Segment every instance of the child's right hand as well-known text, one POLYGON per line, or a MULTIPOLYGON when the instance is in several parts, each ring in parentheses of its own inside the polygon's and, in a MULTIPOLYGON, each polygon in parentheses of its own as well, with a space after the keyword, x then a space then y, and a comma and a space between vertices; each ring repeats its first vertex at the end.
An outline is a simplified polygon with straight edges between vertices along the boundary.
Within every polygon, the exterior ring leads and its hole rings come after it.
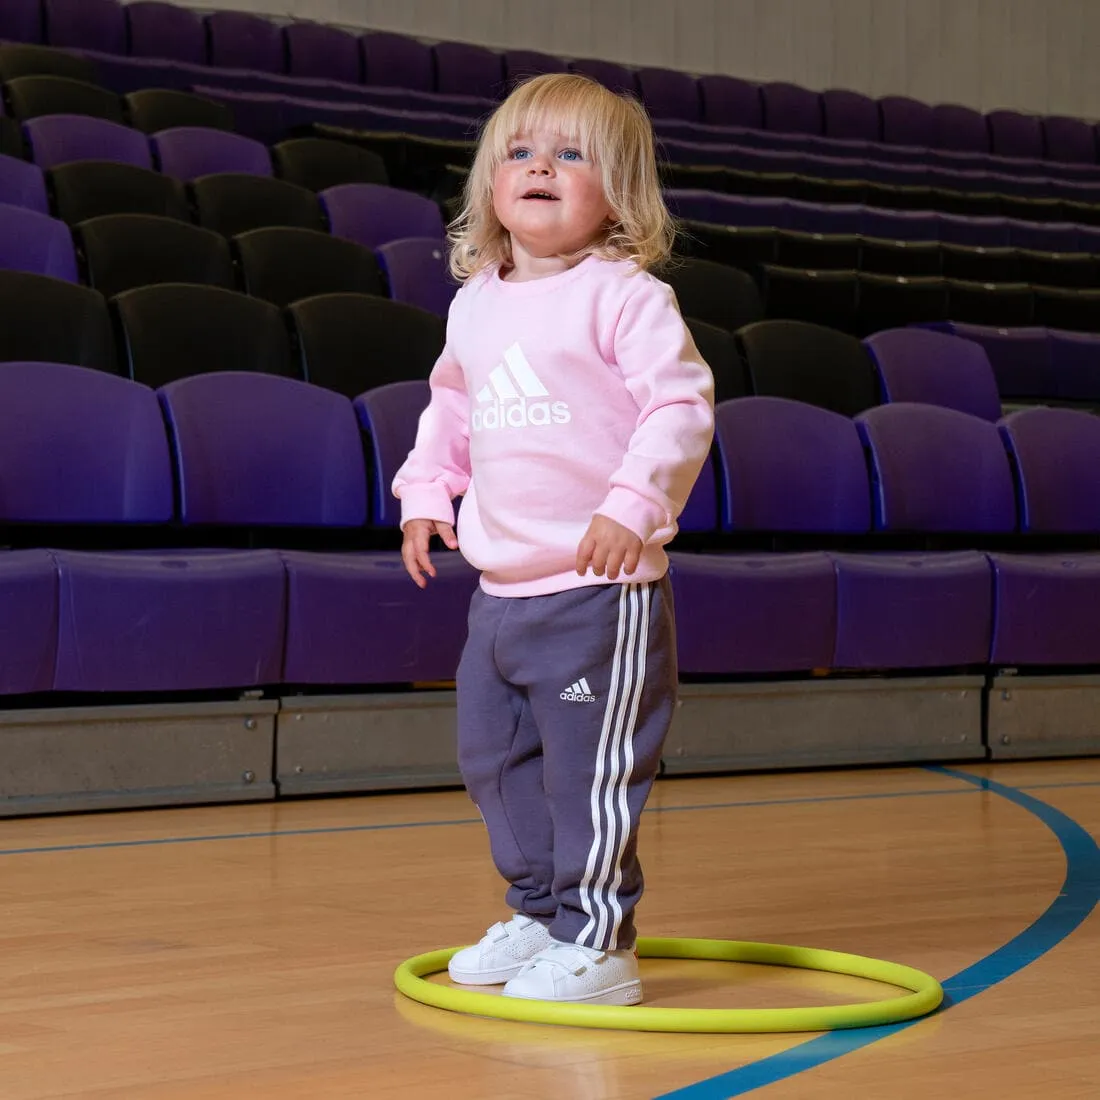
POLYGON ((458 550, 458 541, 452 525, 430 519, 412 519, 405 524, 403 534, 402 557, 405 566, 411 578, 423 590, 427 585, 424 574, 435 579, 436 571, 431 562, 429 552, 430 539, 433 534, 438 534, 446 546, 452 550, 458 550))

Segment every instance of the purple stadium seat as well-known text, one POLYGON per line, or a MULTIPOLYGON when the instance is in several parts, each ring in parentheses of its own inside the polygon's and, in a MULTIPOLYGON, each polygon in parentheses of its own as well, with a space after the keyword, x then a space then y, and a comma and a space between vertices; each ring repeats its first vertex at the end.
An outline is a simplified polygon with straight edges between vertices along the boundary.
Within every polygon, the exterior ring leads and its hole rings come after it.
POLYGON ((677 647, 680 672, 690 675, 720 675, 793 672, 827 668, 833 663, 836 623, 836 578, 831 560, 823 553, 697 555, 672 552, 670 573, 677 610, 677 647))
POLYGON ((933 144, 935 129, 932 108, 928 105, 905 96, 886 96, 879 100, 883 129, 883 141, 888 144, 918 147, 926 147, 933 144))
POLYGON ((355 35, 332 26, 310 21, 295 21, 284 28, 289 73, 294 77, 323 79, 351 84, 359 84, 362 76, 362 62, 358 40, 355 35))
POLYGON ((986 354, 979 345, 952 335, 916 328, 898 328, 877 333, 864 341, 878 370, 885 401, 929 404, 952 409, 993 422, 1001 416, 1001 404, 995 377, 986 354))
POLYGON ((360 41, 364 66, 364 82, 369 85, 386 86, 428 92, 435 89, 434 60, 431 47, 409 36, 379 32, 371 32, 361 36, 360 41))
POLYGON ((244 552, 184 553, 107 553, 53 552, 60 576, 58 651, 54 689, 60 691, 167 691, 237 689, 279 682, 285 630, 285 571, 275 551, 244 552))
POLYGON ((169 59, 197 65, 205 64, 207 59, 206 34, 201 17, 190 9, 158 0, 135 0, 125 6, 129 43, 129 53, 136 57, 169 59))
POLYGON ((1068 253, 1077 251, 1078 239, 1078 227, 1070 223, 1040 222, 1032 222, 1013 219, 1008 222, 1010 247, 1039 251, 1068 253))
POLYGON ((504 55, 505 79, 509 87, 528 77, 549 73, 568 72, 568 65, 564 60, 541 52, 529 50, 507 50, 504 55))
POLYGON ((274 176, 273 168, 268 148, 263 143, 239 134, 199 127, 179 127, 153 134, 149 140, 160 171, 166 175, 187 181, 203 176, 230 172, 261 176, 274 176))
POLYGON ((741 127, 747 129, 763 129, 763 107, 758 85, 732 76, 716 74, 699 77, 698 82, 704 121, 712 126, 741 127))
POLYGON ((875 407, 860 414, 855 420, 871 459, 876 529, 894 532, 965 533, 1006 533, 1013 530, 1017 519, 1010 466, 995 425, 952 409, 901 403, 875 407))
POLYGON ((5 0, 0 6, 0 41, 35 44, 42 42, 42 14, 40 0, 5 0))
POLYGON ((114 54, 125 54, 127 50, 126 20, 119 0, 43 0, 45 40, 53 47, 78 48, 114 54))
POLYGON ((865 95, 851 91, 830 88, 822 93, 822 103, 825 135, 830 138, 855 141, 878 142, 882 140, 882 123, 878 102, 865 95))
POLYGON ((837 631, 834 667, 852 669, 901 669, 943 668, 984 664, 989 651, 992 611, 990 565, 985 555, 973 551, 928 553, 832 554, 837 576, 837 631))
POLYGON ((578 59, 570 63, 570 70, 590 77, 613 91, 620 93, 624 92, 634 95, 638 94, 636 75, 634 70, 626 66, 612 62, 596 59, 578 59))
POLYGON ((1084 411, 1062 408, 1035 407, 1010 414, 1000 422, 1000 431, 1013 460, 1018 486, 1020 529, 1028 533, 1053 534, 1100 534, 1100 418, 1084 411))
POLYGON ((995 110, 986 115, 990 135, 992 152, 1000 156, 1040 160, 1045 156, 1042 122, 1039 117, 1006 110, 995 110))
POLYGON ((784 82, 764 83, 761 88, 764 125, 767 130, 772 131, 818 135, 822 134, 824 125, 821 94, 797 85, 784 82))
POLYGON ((65 223, 19 206, 0 205, 0 269, 26 272, 55 278, 74 283, 79 281, 73 243, 68 227, 65 223))
POLYGON ((801 402, 773 397, 748 397, 722 402, 716 412, 716 437, 723 473, 722 521, 726 531, 863 533, 869 529, 871 518, 867 471, 859 438, 851 418, 801 402))
POLYGON ((180 517, 185 524, 272 525, 358 527, 366 520, 366 483, 361 442, 352 403, 341 395, 293 379, 247 372, 225 372, 191 376, 161 387, 159 393, 169 427, 178 472, 180 517))
POLYGON ((865 236, 879 239, 912 241, 935 240, 938 236, 938 215, 932 212, 915 210, 889 210, 865 207, 861 214, 859 231, 865 236))
POLYGON ((1053 389, 1049 396, 1065 400, 1077 400, 1095 403, 1100 397, 1100 334, 1051 330, 1048 334, 1049 352, 1053 389))
POLYGON ((105 120, 73 115, 49 115, 29 120, 22 125, 31 151, 31 159, 43 170, 76 161, 93 160, 127 164, 148 169, 153 166, 148 140, 144 134, 125 126, 105 120))
POLYGON ((1095 165, 1097 158, 1096 136, 1093 127, 1080 119, 1057 116, 1049 116, 1041 120, 1045 145, 1045 156, 1051 161, 1095 165))
POLYGON ((1100 659, 1100 555, 1088 553, 1042 555, 997 553, 989 555, 993 569, 995 611, 990 663, 996 666, 1097 665, 1100 659))
POLYGON ((43 692, 52 689, 57 647, 58 588, 57 568, 49 551, 41 549, 7 551, 0 555, 0 645, 0 693, 7 695, 43 692))
POLYGON ((699 87, 694 77, 687 73, 663 68, 646 67, 638 70, 636 76, 641 98, 651 116, 669 118, 694 122, 701 119, 701 104, 699 87))
POLYGON ((52 363, 13 362, 0 364, 0 520, 27 523, 168 523, 173 515, 172 482, 167 441, 155 392, 140 384, 96 370, 52 363))
POLYGON ((1001 398, 1050 397, 1058 395, 1052 365, 1051 344, 1047 330, 1043 328, 1028 328, 1008 329, 955 323, 952 327, 956 335, 979 344, 985 351, 995 375, 1001 398))
POLYGON ((208 60, 211 65, 222 68, 235 68, 280 73, 286 71, 285 45, 280 27, 270 20, 252 13, 231 11, 217 11, 205 16, 208 47, 208 60))
POLYGON ((492 99, 500 98, 504 85, 504 67, 502 55, 484 47, 461 42, 440 42, 433 47, 436 69, 436 89, 440 94, 471 96, 492 99))
POLYGON ((44 179, 41 169, 36 165, 7 156, 0 156, 0 203, 17 206, 44 214, 48 212, 48 203, 44 179))
POLYGON ((394 240, 412 237, 443 238, 444 230, 440 209, 436 203, 420 195, 379 184, 343 184, 319 192, 318 197, 330 226, 332 234, 373 249, 394 240))
POLYGON ((972 217, 956 214, 940 213, 933 215, 938 225, 938 230, 932 234, 944 242, 970 246, 991 248, 1009 246, 1009 223, 1005 218, 987 217, 972 217))
POLYGON ((441 239, 414 237, 387 242, 377 249, 377 254, 385 272, 393 299, 413 305, 446 318, 453 298, 458 288, 448 270, 445 244, 441 239))
POLYGON ((686 533, 713 533, 720 529, 718 502, 718 484, 713 453, 704 463, 687 501, 678 519, 679 530, 686 533))
POLYGON ((933 145, 938 148, 983 153, 990 152, 990 137, 985 117, 974 109, 954 104, 938 104, 933 107, 933 145))

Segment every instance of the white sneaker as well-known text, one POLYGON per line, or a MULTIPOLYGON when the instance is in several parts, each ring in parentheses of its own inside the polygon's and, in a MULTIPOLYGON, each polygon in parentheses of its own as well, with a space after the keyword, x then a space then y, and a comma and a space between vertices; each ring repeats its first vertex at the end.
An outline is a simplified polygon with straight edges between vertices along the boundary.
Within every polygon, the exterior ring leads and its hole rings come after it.
POLYGON ((487 985, 504 983, 515 977, 530 960, 553 941, 544 925, 522 914, 517 914, 506 924, 498 922, 491 927, 477 944, 458 951, 449 961, 449 977, 458 984, 487 985))
POLYGON ((552 941, 550 945, 532 958, 516 977, 507 982, 503 991, 504 996, 562 1002, 580 1002, 603 1005, 626 1006, 639 1004, 642 1000, 642 988, 636 955, 633 950, 604 951, 574 944, 552 941))

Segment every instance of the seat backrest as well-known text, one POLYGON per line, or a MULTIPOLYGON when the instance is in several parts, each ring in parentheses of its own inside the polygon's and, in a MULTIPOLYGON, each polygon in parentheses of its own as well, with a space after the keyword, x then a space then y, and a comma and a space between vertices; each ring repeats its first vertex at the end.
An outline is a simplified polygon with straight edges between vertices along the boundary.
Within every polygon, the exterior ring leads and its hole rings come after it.
POLYGON ((527 78, 548 73, 568 72, 568 64, 562 59, 538 51, 517 49, 505 51, 504 56, 505 78, 508 88, 527 78))
POLYGON ((1051 329, 1048 333, 1048 342, 1051 380, 1052 384, 1047 396, 1064 400, 1086 401, 1094 405, 1100 401, 1100 334, 1093 332, 1076 332, 1051 329))
POLYGON ((986 153, 990 151, 990 138, 985 117, 975 109, 955 104, 938 104, 933 107, 933 145, 938 148, 972 152, 986 153))
POLYGON ((427 378, 442 352, 445 340, 445 328, 441 316, 408 304, 374 296, 341 293, 320 295, 295 302, 287 310, 299 353, 301 373, 306 380, 353 398, 371 389, 395 382, 427 378))
POLYGON ((674 288, 681 314, 725 328, 730 333, 764 318, 764 308, 760 293, 752 277, 745 272, 713 261, 695 258, 674 261, 661 269, 660 278, 674 288))
POLYGON ((737 332, 738 344, 749 373, 754 393, 799 401, 851 417, 877 404, 880 397, 874 368, 864 347, 855 337, 816 324, 794 320, 768 320, 747 326, 737 332))
POLYGON ((573 71, 587 76, 617 93, 625 92, 634 95, 639 94, 635 70, 617 63, 598 59, 578 59, 571 62, 569 68, 573 71))
POLYGON ((411 237, 387 242, 376 250, 387 280, 392 298, 421 308, 445 318, 458 287, 449 273, 443 240, 434 238, 411 237))
POLYGON ((0 7, 0 39, 7 42, 32 44, 42 42, 42 17, 40 0, 6 0, 0 7))
POLYGON ((428 92, 434 91, 435 60, 430 46, 410 36, 383 32, 370 32, 361 36, 360 43, 364 67, 364 82, 369 85, 388 86, 428 92))
POLYGON ((45 276, 0 270, 0 361, 42 361, 71 364, 116 373, 117 365, 109 316, 104 298, 96 291, 45 276))
POLYGON ((712 74, 701 76, 698 80, 703 120, 709 125, 752 129, 763 129, 763 108, 759 85, 730 75, 712 74))
POLYGON ((369 435, 372 460, 370 474, 370 522, 372 526, 395 527, 400 523, 400 502, 392 496, 390 489, 394 477, 415 443, 420 415, 429 404, 430 390, 427 380, 410 380, 391 383, 374 388, 356 398, 354 404, 361 428, 369 435))
POLYGON ((883 130, 883 142, 890 144, 921 147, 933 145, 935 128, 931 105, 903 96, 884 96, 879 101, 883 130))
POLYGON ((205 17, 209 63, 220 68, 234 68, 279 73, 286 72, 285 47, 280 27, 265 17, 248 12, 232 11, 215 11, 205 17))
POLYGON ((964 324, 955 324, 952 329, 959 337, 975 342, 983 348, 992 367, 1000 395, 1004 398, 1023 397, 1049 397, 1057 393, 1052 364, 1050 339, 1046 328, 1036 327, 1011 329, 964 324))
POLYGON ((152 166, 150 150, 146 136, 128 127, 106 120, 72 115, 59 114, 35 118, 23 124, 33 161, 44 170, 79 161, 110 161, 146 169, 152 166))
POLYGON ((897 532, 996 534, 1013 531, 1016 521, 1014 489, 1007 456, 996 425, 954 410, 927 405, 898 403, 870 409, 855 419, 870 458, 876 529, 897 532))
POLYGON ((155 133, 149 139, 157 163, 162 173, 188 182, 204 176, 222 173, 244 173, 259 176, 271 176, 273 172, 270 155, 266 146, 261 142, 239 134, 193 126, 181 126, 155 133))
POLYGON ((224 371, 252 371, 288 376, 293 374, 288 335, 279 309, 269 303, 217 287, 173 283, 142 287, 119 294, 111 303, 118 319, 123 345, 123 357, 129 376, 155 388, 196 374, 224 371))
POLYGON ((41 169, 36 165, 5 155, 0 155, 0 203, 17 206, 43 214, 48 213, 48 203, 44 177, 41 169))
POLYGON ((311 137, 287 139, 272 147, 271 153, 277 177, 318 192, 342 185, 357 183, 388 185, 388 177, 385 162, 379 153, 344 142, 311 137))
POLYGON ((714 399, 716 403, 750 395, 751 391, 744 364, 739 353, 734 335, 729 330, 692 318, 686 318, 685 322, 700 354, 711 370, 715 385, 714 399))
POLYGON ((1045 156, 1052 161, 1075 163, 1095 164, 1097 160, 1097 148, 1095 130, 1081 119, 1058 116, 1048 116, 1042 120, 1045 156))
POLYGON ((322 231, 325 227, 321 209, 316 196, 311 191, 282 180, 248 174, 225 173, 201 177, 190 185, 199 224, 228 236, 234 236, 252 229, 278 225, 322 231))
POLYGON ((232 111, 224 104, 205 97, 174 89, 145 89, 124 95, 124 105, 131 126, 148 135, 183 127, 195 127, 211 130, 233 131, 234 127, 232 111))
POLYGON ((651 116, 655 118, 669 118, 695 122, 701 119, 702 109, 700 92, 696 79, 686 72, 654 67, 644 67, 637 70, 636 77, 642 100, 651 116))
POLYGON ((445 232, 439 206, 431 200, 413 193, 377 184, 345 184, 323 190, 318 196, 333 235, 347 239, 369 248, 375 248, 394 240, 413 237, 442 238, 445 232))
POLYGON ((88 49, 110 54, 123 54, 127 52, 126 25, 122 5, 116 0, 42 0, 45 39, 51 46, 88 49))
POLYGON ((231 290, 235 286, 233 266, 228 244, 221 235, 174 219, 142 214, 116 214, 93 218, 74 227, 87 283, 108 298, 136 287, 175 282, 209 285, 231 290))
POLYGON ((772 82, 761 85, 765 129, 772 131, 820 135, 824 132, 821 94, 800 86, 784 82, 772 82))
POLYGON ((871 504, 866 464, 859 438, 851 418, 799 402, 775 397, 755 396, 724 402, 716 407, 715 428, 724 484, 723 525, 726 530, 819 533, 864 533, 871 528, 871 504))
POLYGON ((154 391, 126 379, 82 367, 43 362, 0 362, 0 518, 6 521, 37 523, 165 523, 173 517, 173 490, 166 434, 154 391))
POLYGON ((306 20, 297 20, 284 27, 288 72, 295 77, 323 79, 353 84, 360 83, 362 76, 362 61, 357 36, 333 26, 306 20))
POLYGON ((462 42, 440 42, 433 47, 436 75, 436 90, 442 94, 473 96, 488 99, 495 99, 501 96, 504 86, 504 68, 502 55, 485 47, 462 42))
POLYGON ((54 218, 16 206, 0 205, 0 269, 28 272, 74 283, 78 282, 75 252, 68 226, 54 218))
POLYGON ((48 115, 70 115, 104 119, 122 124, 123 118, 121 101, 115 93, 91 83, 60 76, 46 75, 24 76, 10 81, 4 87, 5 101, 12 115, 22 121, 48 115))
POLYGON ((1004 247, 1010 245, 1008 219, 997 217, 975 217, 946 213, 932 214, 939 228, 932 233, 946 243, 985 247, 1004 247))
POLYGON ((114 213, 140 213, 189 221, 190 217, 182 183, 143 167, 105 161, 77 161, 51 169, 47 174, 55 212, 66 223, 73 225, 91 218, 114 213))
POLYGON ((349 293, 384 296, 386 289, 380 266, 373 252, 354 243, 314 230, 280 227, 270 227, 247 232, 233 238, 233 248, 246 292, 281 307, 300 300, 322 294, 349 293))
POLYGON ((878 102, 865 95, 853 91, 838 89, 830 89, 822 92, 822 105, 825 136, 838 139, 877 142, 882 141, 882 122, 878 102))
POLYGON ((992 152, 1001 156, 1041 160, 1045 153, 1042 123, 1040 117, 1007 110, 993 110, 986 115, 986 121, 989 129, 992 152))
POLYGON ((993 422, 1001 416, 1001 403, 994 374, 984 350, 977 344, 953 335, 919 328, 899 328, 878 332, 866 340, 865 344, 878 371, 884 400, 888 403, 904 402, 930 404, 953 409, 993 422))
POLYGON ((36 75, 53 75, 91 83, 97 78, 95 64, 89 59, 64 51, 36 45, 9 44, 0 46, 0 82, 9 82, 22 77, 36 75))
POLYGON ((125 6, 128 31, 129 53, 135 56, 176 60, 191 64, 204 64, 206 60, 206 45, 205 28, 200 15, 189 8, 156 0, 134 0, 125 6))
POLYGON ((1012 460, 1017 486, 1021 530, 1029 533, 1088 534, 1100 533, 1100 418, 1083 410, 1037 407, 1012 413, 1000 422, 1000 432, 1012 460))
POLYGON ((346 527, 362 526, 366 517, 366 480, 360 435, 351 401, 340 395, 293 379, 236 372, 189 377, 162 387, 160 395, 174 451, 179 488, 180 518, 186 524, 346 527))

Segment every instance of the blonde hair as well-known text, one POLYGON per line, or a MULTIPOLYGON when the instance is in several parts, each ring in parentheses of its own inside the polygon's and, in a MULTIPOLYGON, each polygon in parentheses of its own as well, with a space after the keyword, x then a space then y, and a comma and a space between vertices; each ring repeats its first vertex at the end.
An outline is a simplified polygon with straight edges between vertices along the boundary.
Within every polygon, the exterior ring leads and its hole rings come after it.
POLYGON ((604 194, 614 217, 603 232, 570 259, 577 260, 593 253, 610 260, 630 260, 643 271, 668 259, 675 232, 663 199, 656 163, 652 125, 642 106, 631 97, 617 95, 584 75, 555 73, 537 76, 517 86, 486 122, 464 191, 463 208, 449 227, 451 272, 462 281, 491 265, 512 263, 510 236, 494 213, 492 189, 496 170, 508 155, 509 145, 517 135, 546 127, 562 134, 601 170, 604 194))

